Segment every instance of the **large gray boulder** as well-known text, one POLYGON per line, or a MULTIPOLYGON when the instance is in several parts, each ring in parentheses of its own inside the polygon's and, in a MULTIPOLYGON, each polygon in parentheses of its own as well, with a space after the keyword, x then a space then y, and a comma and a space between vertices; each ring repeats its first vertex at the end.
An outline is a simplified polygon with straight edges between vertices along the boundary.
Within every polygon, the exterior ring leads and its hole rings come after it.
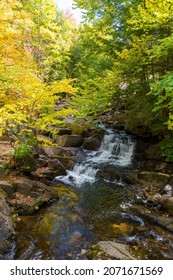
POLYGON ((58 144, 63 147, 80 147, 82 145, 83 139, 81 135, 61 135, 63 136, 59 136, 57 140, 58 144))
POLYGON ((88 255, 89 259, 105 259, 122 260, 133 260, 135 259, 131 254, 129 251, 129 247, 130 246, 119 243, 118 243, 111 241, 101 241, 97 243, 97 245, 92 246, 90 250, 87 253, 87 257, 88 255))

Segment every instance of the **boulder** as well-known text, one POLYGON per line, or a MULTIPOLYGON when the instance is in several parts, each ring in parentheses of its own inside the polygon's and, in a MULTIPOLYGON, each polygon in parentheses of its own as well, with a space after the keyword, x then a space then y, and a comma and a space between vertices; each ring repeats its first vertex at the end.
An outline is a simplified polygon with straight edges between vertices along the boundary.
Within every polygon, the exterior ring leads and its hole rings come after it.
POLYGON ((136 184, 141 183, 141 180, 138 179, 138 175, 137 171, 133 171, 129 172, 126 172, 121 174, 122 181, 125 183, 130 184, 136 184))
POLYGON ((101 250, 105 251, 106 254, 114 258, 114 259, 121 260, 135 260, 133 256, 131 255, 129 251, 129 247, 126 245, 110 241, 100 241, 98 244, 101 250))
POLYGON ((76 156, 77 152, 78 152, 78 148, 76 147, 68 147, 46 146, 42 146, 40 150, 40 159, 47 160, 47 158, 60 158, 65 157, 76 156))
MULTIPOLYGON (((39 148, 41 148, 41 152, 40 150, 41 155, 43 155, 43 156, 45 160, 45 156, 49 158, 56 158, 58 156, 64 156, 65 151, 64 150, 62 147, 50 146, 43 146, 39 148)), ((41 158, 41 156, 39 157, 41 158)))
POLYGON ((165 229, 170 232, 173 233, 173 217, 169 216, 167 217, 164 213, 153 211, 155 210, 145 208, 140 205, 133 205, 131 208, 135 214, 137 214, 152 224, 158 225, 159 226, 164 229, 165 229))
POLYGON ((58 159, 50 159, 52 160, 48 160, 48 167, 54 171, 58 172, 59 175, 66 175, 66 170, 63 165, 62 165, 58 159))
POLYGON ((120 112, 116 111, 117 112, 110 112, 105 115, 102 115, 101 119, 102 121, 103 122, 107 124, 111 124, 111 125, 114 129, 123 130, 124 130, 125 125, 127 121, 127 114, 123 111, 124 112, 120 112))
POLYGON ((21 178, 21 179, 15 181, 13 185, 15 189, 15 193, 13 194, 13 198, 8 202, 21 214, 29 214, 33 213, 45 204, 47 204, 53 200, 58 198, 57 192, 52 188, 47 186, 39 181, 31 180, 25 178, 21 178))
POLYGON ((55 162, 51 162, 51 167, 47 166, 48 167, 43 167, 37 168, 37 170, 32 174, 35 179, 36 180, 40 180, 44 183, 46 184, 50 184, 51 181, 57 176, 67 175, 65 174, 67 173, 65 168, 62 164, 58 163, 55 164, 55 162), (53 164, 54 166, 54 167, 52 166, 53 164), (56 169, 55 167, 56 165, 56 169))
POLYGON ((122 260, 135 260, 135 258, 130 254, 129 250, 129 246, 111 241, 99 241, 97 245, 93 246, 87 254, 89 258, 94 259, 105 259, 122 260))
POLYGON ((83 139, 81 135, 61 135, 63 136, 59 136, 57 140, 58 144, 63 147, 80 147, 82 145, 83 139))
MULTIPOLYGON (((74 165, 76 159, 75 158, 75 157, 68 156, 66 157, 58 157, 58 159, 61 164, 65 169, 65 170, 69 169, 68 170, 72 169, 72 168, 74 165)), ((62 175, 64 174, 59 174, 62 175)))
POLYGON ((155 182, 155 184, 161 187, 165 186, 167 184, 171 181, 172 177, 171 175, 164 173, 158 172, 154 172, 142 171, 144 172, 139 172, 137 173, 137 177, 139 180, 143 180, 147 182, 155 182))
POLYGON ((12 196, 14 192, 14 189, 12 185, 13 184, 11 184, 7 181, 0 181, 0 189, 2 189, 9 197, 13 197, 12 196))
POLYGON ((160 203, 162 196, 158 193, 157 193, 153 195, 147 195, 147 199, 148 201, 153 203, 156 204, 160 203))
POLYGON ((173 197, 171 197, 168 195, 163 195, 160 200, 160 202, 163 208, 168 211, 172 216, 173 214, 173 197))
POLYGON ((32 191, 34 190, 33 187, 32 181, 28 179, 24 178, 21 178, 17 180, 13 183, 13 186, 15 190, 15 192, 18 192, 24 195, 26 195, 26 196, 31 194, 31 190, 32 191))
POLYGON ((102 130, 97 130, 92 133, 92 135, 85 140, 82 146, 83 149, 88 150, 92 150, 96 151, 99 150, 100 147, 104 136, 104 130, 100 129, 102 130))
POLYGON ((173 172, 173 165, 171 163, 163 162, 165 161, 148 160, 144 160, 142 161, 138 161, 136 166, 138 170, 144 171, 142 170, 148 171, 161 172, 169 174, 172 174, 173 172))
POLYGON ((38 177, 40 176, 45 178, 48 180, 53 180, 55 176, 65 175, 67 169, 71 169, 73 167, 74 163, 78 150, 78 148, 74 147, 67 148, 51 146, 44 146, 46 147, 42 147, 42 149, 41 153, 39 157, 36 161, 37 167, 37 169, 33 174, 37 176, 38 177))
POLYGON ((36 162, 37 168, 46 167, 48 166, 48 160, 45 158, 41 158, 41 157, 37 159, 36 162))
POLYGON ((18 192, 25 195, 32 195, 32 193, 37 192, 39 193, 48 192, 50 196, 54 197, 55 194, 56 196, 56 192, 50 187, 49 187, 43 183, 35 180, 30 180, 24 177, 22 177, 14 182, 13 185, 15 189, 15 192, 18 192))
POLYGON ((138 171, 136 170, 125 174, 121 174, 123 175, 121 176, 123 181, 124 182, 128 184, 139 184, 142 189, 147 188, 145 187, 153 186, 156 192, 160 191, 160 189, 162 189, 166 186, 164 185, 170 184, 173 180, 173 175, 165 173, 159 172, 142 171, 138 171))

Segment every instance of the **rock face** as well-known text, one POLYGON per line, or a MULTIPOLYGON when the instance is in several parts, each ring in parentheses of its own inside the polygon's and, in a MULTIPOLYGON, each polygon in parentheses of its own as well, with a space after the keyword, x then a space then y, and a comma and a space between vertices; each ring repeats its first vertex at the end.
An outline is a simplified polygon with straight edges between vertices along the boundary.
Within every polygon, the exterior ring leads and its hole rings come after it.
POLYGON ((135 260, 135 258, 131 255, 129 251, 129 247, 126 245, 118 243, 111 241, 101 241, 95 246, 93 246, 89 252, 88 256, 93 259, 104 259, 123 260, 135 260))
POLYGON ((0 258, 5 253, 9 251, 10 247, 10 239, 14 233, 14 229, 12 223, 11 216, 11 212, 9 207, 6 201, 5 196, 3 193, 4 192, 0 190, 0 258))

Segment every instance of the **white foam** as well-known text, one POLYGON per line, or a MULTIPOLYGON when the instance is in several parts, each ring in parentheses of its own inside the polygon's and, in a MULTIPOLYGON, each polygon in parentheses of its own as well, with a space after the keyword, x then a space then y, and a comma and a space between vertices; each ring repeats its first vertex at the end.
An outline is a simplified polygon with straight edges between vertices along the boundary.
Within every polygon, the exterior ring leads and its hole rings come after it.
POLYGON ((134 147, 134 143, 129 135, 122 133, 116 133, 109 129, 107 130, 103 140, 100 148, 98 152, 87 152, 87 156, 82 163, 76 163, 72 171, 67 170, 67 176, 59 176, 54 179, 59 180, 67 184, 74 185, 79 187, 86 183, 93 183, 97 180, 96 177, 97 172, 101 164, 112 164, 116 166, 123 166, 125 167, 131 164, 133 156, 134 147))

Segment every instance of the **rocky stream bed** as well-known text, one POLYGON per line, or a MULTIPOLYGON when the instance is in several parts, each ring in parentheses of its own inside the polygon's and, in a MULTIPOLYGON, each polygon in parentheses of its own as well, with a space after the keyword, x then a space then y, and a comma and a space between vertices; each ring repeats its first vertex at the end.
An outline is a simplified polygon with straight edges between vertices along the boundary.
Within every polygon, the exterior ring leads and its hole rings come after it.
POLYGON ((29 174, 20 176, 15 172, 6 175, 3 165, 11 148, 8 142, 1 141, 0 146, 1 156, 0 179, 0 259, 140 259, 173 259, 173 165, 166 162, 159 156, 156 150, 156 146, 150 138, 146 138, 126 135, 115 130, 111 130, 108 135, 113 137, 109 145, 105 143, 103 155, 103 142, 107 141, 102 130, 95 130, 85 137, 78 135, 70 135, 70 131, 64 131, 60 137, 61 146, 40 146, 37 155, 33 158, 29 174), (106 153, 117 140, 116 153, 111 159, 106 153), (129 162, 121 164, 121 158, 118 153, 123 151, 125 156, 123 160, 128 158, 129 148, 132 154, 129 162), (110 164, 104 162, 101 158, 108 158, 110 164), (89 169, 92 158, 92 170, 89 169))

